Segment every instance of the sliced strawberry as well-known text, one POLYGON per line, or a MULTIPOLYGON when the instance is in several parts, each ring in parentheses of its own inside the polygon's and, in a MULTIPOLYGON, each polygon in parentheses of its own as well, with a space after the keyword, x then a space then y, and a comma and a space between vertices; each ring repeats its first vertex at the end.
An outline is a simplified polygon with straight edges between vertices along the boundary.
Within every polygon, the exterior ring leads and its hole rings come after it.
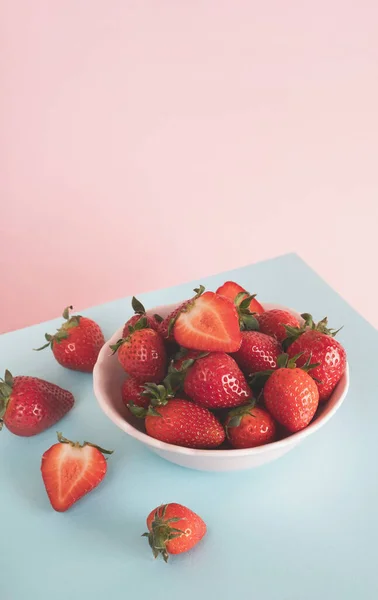
POLYGON ((46 490, 52 506, 57 512, 63 512, 67 510, 77 501, 93 489, 98 486, 105 476, 107 469, 107 462, 102 453, 111 454, 111 451, 104 450, 85 441, 83 445, 71 442, 58 433, 59 443, 55 444, 43 454, 41 468, 42 476, 46 490))
POLYGON ((235 305, 231 303, 228 299, 212 292, 206 292, 196 299, 178 316, 174 326, 174 336, 177 343, 186 348, 205 351, 215 351, 234 352, 239 349, 241 342, 241 334, 239 324, 239 317, 235 305))
MULTIPOLYGON (((238 284, 232 281, 227 281, 221 286, 217 289, 216 293, 225 297, 229 299, 234 302, 239 294, 244 293, 246 298, 250 294, 242 287, 238 284)), ((263 307, 253 296, 249 305, 249 311, 252 313, 256 313, 260 314, 264 312, 263 307)), ((239 304, 243 300, 243 296, 240 296, 239 304)))

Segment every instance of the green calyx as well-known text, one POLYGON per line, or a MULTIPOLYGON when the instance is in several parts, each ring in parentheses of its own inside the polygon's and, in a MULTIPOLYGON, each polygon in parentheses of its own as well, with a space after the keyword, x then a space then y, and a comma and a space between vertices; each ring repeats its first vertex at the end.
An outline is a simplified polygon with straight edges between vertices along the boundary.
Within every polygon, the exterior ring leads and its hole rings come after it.
POLYGON ((168 336, 170 336, 173 330, 175 324, 178 318, 182 312, 186 312, 191 309, 194 304, 195 300, 202 295, 205 290, 205 286, 201 285, 197 288, 193 288, 195 289, 193 290, 196 294, 192 299, 183 306, 182 310, 181 310, 176 314, 174 318, 171 319, 169 323, 167 332, 168 336))
POLYGON ((130 340, 131 335, 136 331, 148 328, 148 322, 146 317, 142 316, 135 324, 134 326, 128 326, 129 331, 129 335, 127 337, 119 339, 116 343, 117 344, 110 345, 113 354, 115 354, 118 350, 125 342, 130 340))
MULTIPOLYGON (((249 380, 249 384, 255 393, 260 393, 270 376, 277 370, 282 368, 291 369, 297 368, 296 361, 304 354, 301 352, 291 358, 287 353, 283 353, 277 357, 277 369, 273 369, 257 372, 252 375, 249 380)), ((306 372, 307 372, 315 368, 321 364, 319 363, 311 363, 311 353, 304 365, 299 368, 306 372)))
POLYGON ((109 455, 113 453, 114 451, 105 450, 99 446, 87 441, 84 441, 82 445, 78 442, 73 442, 64 437, 63 436, 61 432, 57 432, 57 437, 59 442, 63 444, 68 444, 75 448, 83 448, 86 446, 90 446, 95 448, 101 452, 101 453, 109 455))
POLYGON ((49 334, 45 334, 45 339, 48 342, 41 347, 33 350, 39 351, 44 349, 50 346, 52 348, 54 343, 59 343, 63 340, 69 338, 69 330, 79 325, 81 317, 80 315, 75 315, 70 317, 69 311, 73 309, 73 306, 68 306, 63 311, 62 315, 65 321, 57 331, 57 333, 53 335, 49 334))
POLYGON ((168 553, 166 547, 168 542, 185 534, 185 532, 171 525, 181 520, 179 517, 173 517, 169 519, 165 519, 167 505, 162 505, 156 509, 151 526, 151 531, 144 533, 141 537, 147 537, 155 559, 161 554, 166 563, 168 560, 168 553))
POLYGON ((14 379, 11 373, 7 369, 5 372, 4 378, 0 378, 0 431, 3 425, 3 421, 10 398, 12 391, 14 383, 14 379))
POLYGON ((285 326, 287 336, 283 342, 284 351, 305 332, 309 330, 316 331, 332 337, 335 337, 342 327, 337 330, 328 327, 328 318, 326 317, 317 323, 315 323, 311 314, 307 313, 302 313, 301 316, 304 321, 303 325, 300 327, 285 326))
MULTIPOLYGON (((134 313, 142 316, 146 315, 146 311, 144 306, 134 295, 131 302, 134 313)), ((154 314, 154 319, 159 323, 163 321, 163 319, 160 315, 156 314, 154 314)))
POLYGON ((256 294, 250 295, 246 292, 239 292, 236 297, 234 302, 238 312, 239 318, 240 330, 255 331, 259 329, 259 324, 256 318, 249 308, 251 301, 255 298, 256 294))
POLYGON ((229 437, 228 428, 238 427, 241 423, 242 419, 245 415, 249 415, 255 417, 253 413, 253 409, 254 409, 256 405, 256 401, 252 400, 251 402, 245 405, 236 408, 231 410, 228 415, 227 423, 225 427, 227 437, 229 437))

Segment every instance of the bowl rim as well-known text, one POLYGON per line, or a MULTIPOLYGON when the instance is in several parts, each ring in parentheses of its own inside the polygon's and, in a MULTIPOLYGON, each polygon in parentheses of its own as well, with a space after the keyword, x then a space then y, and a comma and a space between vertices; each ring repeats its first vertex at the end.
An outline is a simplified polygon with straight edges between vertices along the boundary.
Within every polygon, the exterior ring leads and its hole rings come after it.
MULTIPOLYGON (((93 371, 93 387, 95 396, 102 410, 111 421, 126 433, 144 444, 158 450, 182 455, 199 457, 203 456, 223 458, 252 456, 262 454, 268 451, 283 449, 296 444, 318 430, 332 418, 343 402, 349 389, 350 380, 348 360, 343 375, 333 393, 341 386, 342 390, 338 399, 329 411, 311 423, 307 427, 284 438, 258 447, 239 449, 195 449, 167 443, 153 438, 146 433, 140 431, 131 424, 111 406, 107 403, 101 388, 99 373, 103 362, 109 357, 108 351, 110 343, 115 343, 122 335, 123 325, 105 343, 101 349, 93 371)), ((278 304, 265 302, 263 306, 266 310, 277 309, 287 310, 301 320, 300 314, 292 309, 278 304)), ((178 303, 169 305, 159 306, 147 311, 147 314, 159 313, 159 309, 169 310, 177 307, 178 303)))

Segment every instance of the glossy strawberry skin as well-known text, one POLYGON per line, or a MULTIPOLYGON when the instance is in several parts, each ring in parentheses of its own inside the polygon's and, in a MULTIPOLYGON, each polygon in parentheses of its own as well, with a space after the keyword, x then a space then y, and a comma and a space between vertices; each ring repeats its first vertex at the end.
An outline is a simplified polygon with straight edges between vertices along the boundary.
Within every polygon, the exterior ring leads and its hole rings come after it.
POLYGON ((319 391, 319 401, 325 401, 329 398, 346 369, 346 352, 340 343, 333 337, 321 332, 314 330, 307 330, 295 341, 288 347, 288 353, 290 357, 303 353, 296 361, 297 366, 302 367, 309 357, 312 363, 320 363, 319 366, 309 371, 310 375, 320 381, 315 381, 319 391))
POLYGON ((204 407, 213 409, 235 407, 246 403, 252 394, 243 374, 234 359, 225 353, 219 352, 210 353, 206 356, 195 361, 194 365, 190 367, 186 376, 184 384, 184 391, 192 400, 204 407))
POLYGON ((176 520, 166 524, 183 531, 183 535, 166 542, 165 547, 168 554, 177 555, 189 551, 203 538, 206 533, 207 528, 201 517, 185 506, 175 503, 171 503, 164 506, 157 507, 147 516, 147 526, 150 533, 153 528, 153 522, 157 514, 159 518, 166 522, 171 518, 176 520))
POLYGON ((35 377, 23 376, 16 376, 14 380, 12 391, 9 399, 4 418, 4 423, 10 432, 18 436, 27 437, 35 435, 40 433, 57 423, 74 405, 74 397, 69 391, 65 390, 54 384, 35 377))
POLYGON ((187 400, 176 398, 168 401, 166 405, 157 407, 156 409, 160 416, 147 416, 145 420, 145 425, 147 434, 156 439, 170 444, 192 448, 215 448, 222 444, 225 438, 225 432, 223 426, 210 411, 187 400))
POLYGON ((257 331, 243 331, 241 347, 237 352, 232 354, 233 357, 242 370, 247 376, 254 373, 270 369, 276 369, 277 365, 277 359, 282 351, 280 344, 276 339, 272 337, 257 331))
POLYGON ((92 372, 100 351, 105 342, 103 334, 99 325, 92 320, 85 317, 79 316, 79 324, 66 330, 67 338, 52 341, 52 351, 58 363, 67 368, 85 372, 92 372))
MULTIPOLYGON (((245 293, 245 297, 249 295, 247 291, 237 283, 231 281, 227 281, 221 286, 216 290, 216 293, 225 297, 229 299, 234 302, 238 294, 243 292, 245 293)), ((263 306, 253 297, 249 305, 249 309, 251 313, 255 313, 260 314, 264 312, 263 306)))
POLYGON ((245 414, 242 417, 238 426, 229 426, 232 417, 228 417, 225 422, 225 426, 228 438, 232 446, 237 449, 257 447, 263 445, 273 442, 276 437, 276 427, 275 422, 271 415, 265 410, 259 407, 253 407, 245 414))
POLYGON ((146 408, 149 406, 149 398, 141 394, 145 388, 138 380, 130 376, 125 379, 122 386, 122 391, 121 389, 123 403, 124 403, 126 407, 129 403, 133 403, 134 405, 146 408))
POLYGON ((167 361, 166 350, 161 335, 152 329, 148 328, 135 331, 127 337, 118 350, 118 360, 126 372, 141 383, 147 382, 160 383, 166 374, 167 361))
POLYGON ((179 305, 179 306, 170 313, 167 316, 158 326, 158 330, 159 332, 165 340, 174 343, 175 339, 173 333, 173 327, 169 334, 168 330, 170 326, 171 322, 175 320, 182 310, 186 308, 192 300, 187 300, 179 305))
POLYGON ((300 325, 299 321, 294 315, 287 311, 279 309, 274 309, 263 312, 265 313, 256 316, 259 324, 259 331, 276 338, 281 343, 287 336, 285 325, 293 327, 299 327, 300 325))
POLYGON ((142 318, 147 318, 147 327, 152 329, 156 331, 160 331, 160 327, 161 323, 156 320, 154 316, 143 314, 134 314, 125 324, 123 330, 122 337, 127 337, 130 332, 129 327, 134 328, 137 322, 142 318))
POLYGON ((280 368, 272 373, 264 387, 264 398, 266 408, 275 419, 277 421, 292 433, 300 430, 304 428, 310 423, 316 412, 319 401, 319 393, 316 384, 309 374, 299 368, 280 368))

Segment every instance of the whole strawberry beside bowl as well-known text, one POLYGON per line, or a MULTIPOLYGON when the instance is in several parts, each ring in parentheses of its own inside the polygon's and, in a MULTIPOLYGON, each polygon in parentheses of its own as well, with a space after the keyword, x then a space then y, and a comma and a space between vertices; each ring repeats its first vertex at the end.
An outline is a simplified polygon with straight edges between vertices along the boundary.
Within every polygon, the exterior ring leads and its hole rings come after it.
POLYGON ((74 370, 86 372, 92 372, 101 348, 105 342, 103 334, 98 324, 91 319, 78 315, 70 316, 70 311, 74 307, 70 306, 64 310, 62 315, 65 320, 55 334, 45 334, 46 344, 36 350, 40 351, 46 348, 51 347, 54 356, 58 363, 67 368, 74 370))
MULTIPOLYGON (((309 425, 303 429, 292 434, 287 430, 284 439, 276 439, 282 425, 274 426, 276 420, 258 412, 240 419, 242 427, 231 431, 237 420, 231 425, 226 423, 229 441, 234 433, 235 446, 243 444, 250 447, 225 447, 224 443, 212 448, 200 448, 177 445, 177 438, 171 443, 146 434, 144 419, 137 419, 132 415, 122 399, 122 387, 125 377, 124 369, 106 344, 101 351, 94 370, 94 392, 103 411, 118 427, 168 461, 190 468, 207 471, 229 471, 253 468, 262 465, 282 456, 319 429, 331 418, 343 402, 349 386, 348 364, 341 378, 328 401, 320 406, 309 425), (254 432, 250 421, 256 418, 256 414, 259 419, 254 432), (266 443, 259 446, 261 440, 266 443)), ((243 331, 238 334, 236 325, 239 321, 239 316, 230 299, 225 298, 229 305, 219 302, 215 294, 208 296, 185 315, 179 325, 179 341, 184 346, 181 335, 188 341, 187 348, 194 347, 183 360, 175 361, 175 367, 181 367, 188 358, 195 363, 205 357, 205 353, 213 354, 225 352, 231 353, 234 360, 242 344, 243 331), (227 342, 228 349, 214 350, 207 338, 214 332, 216 346, 227 342), (207 333, 199 332, 201 319, 206 319, 207 333), (229 333, 221 333, 224 327, 228 329, 229 333)), ((259 360, 259 348, 252 339, 244 347, 239 364, 246 378, 254 371, 264 369, 276 369, 280 343, 275 335, 272 340, 260 347, 261 352, 259 360), (247 361, 242 368, 243 358, 247 361)), ((299 314, 280 305, 263 303, 264 311, 276 310, 285 312, 283 320, 281 312, 278 316, 279 339, 283 338, 281 326, 284 321, 287 326, 300 327, 304 322, 299 314)), ((168 315, 174 315, 171 331, 175 332, 175 326, 181 313, 176 310, 179 305, 160 306, 147 311, 148 315, 158 314, 165 320, 168 315)), ((113 345, 122 337, 122 326, 112 337, 108 344, 113 345)), ((241 410, 251 402, 250 397, 240 406, 241 410)), ((151 415, 154 424, 160 417, 151 415)), ((142 400, 141 410, 147 409, 142 400)), ((277 324, 277 320, 273 319, 273 329, 277 324)), ((237 402, 231 410, 238 410, 237 402)), ((176 396, 183 402, 185 397, 176 396)), ((264 334, 273 336, 273 331, 264 334)), ((217 409, 213 415, 218 418, 217 409)), ((222 393, 219 386, 218 394, 222 393)))
POLYGON ((19 376, 13 377, 10 372, 6 370, 4 378, 0 383, 0 430, 3 424, 14 434, 23 437, 29 437, 40 433, 57 423, 74 405, 74 398, 71 392, 67 391, 52 383, 35 377, 27 376, 19 376))

